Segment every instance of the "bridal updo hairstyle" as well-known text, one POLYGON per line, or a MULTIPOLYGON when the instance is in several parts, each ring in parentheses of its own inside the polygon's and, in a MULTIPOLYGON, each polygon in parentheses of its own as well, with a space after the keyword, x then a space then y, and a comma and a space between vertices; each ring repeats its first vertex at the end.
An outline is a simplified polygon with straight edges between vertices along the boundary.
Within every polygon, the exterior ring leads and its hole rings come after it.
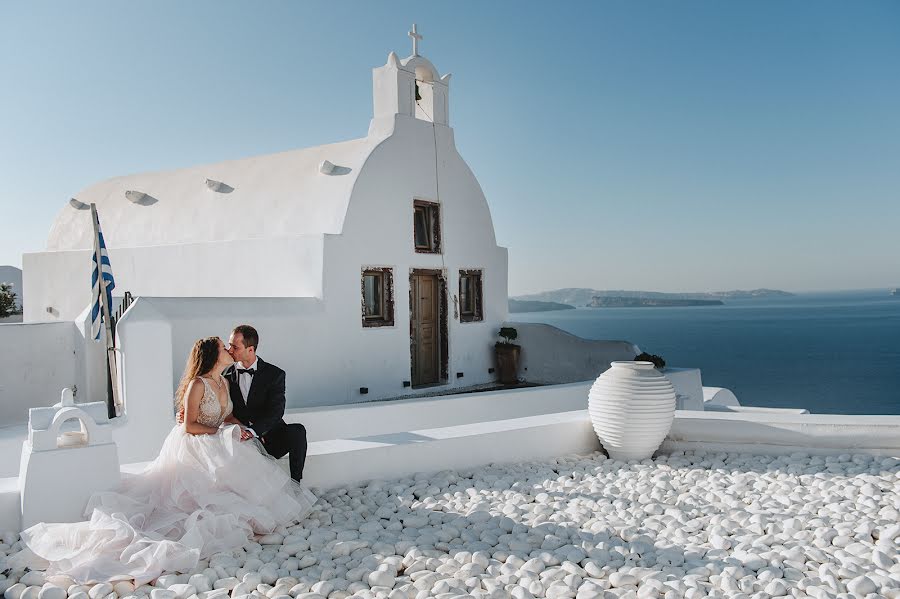
POLYGON ((175 401, 176 413, 184 409, 184 397, 191 382, 196 378, 209 372, 217 363, 219 355, 219 345, 221 341, 219 337, 207 337, 196 341, 188 357, 184 372, 175 395, 175 401))

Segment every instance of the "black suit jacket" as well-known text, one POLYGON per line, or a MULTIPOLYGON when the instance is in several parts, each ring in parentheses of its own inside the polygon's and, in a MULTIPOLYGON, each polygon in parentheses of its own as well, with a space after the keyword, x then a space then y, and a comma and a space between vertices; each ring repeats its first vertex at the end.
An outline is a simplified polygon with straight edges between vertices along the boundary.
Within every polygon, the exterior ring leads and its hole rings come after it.
POLYGON ((285 424, 283 417, 286 403, 285 396, 285 371, 257 357, 257 371, 254 377, 245 403, 238 380, 237 367, 243 367, 237 364, 226 370, 225 375, 230 385, 230 394, 233 405, 233 414, 242 424, 253 429, 259 437, 264 437, 272 430, 285 424))

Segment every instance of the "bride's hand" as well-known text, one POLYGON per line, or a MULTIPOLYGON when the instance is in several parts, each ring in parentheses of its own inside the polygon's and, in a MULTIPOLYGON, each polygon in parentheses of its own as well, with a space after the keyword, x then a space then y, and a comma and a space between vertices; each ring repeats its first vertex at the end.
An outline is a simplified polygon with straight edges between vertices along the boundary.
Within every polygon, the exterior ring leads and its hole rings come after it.
POLYGON ((241 441, 245 441, 251 439, 254 435, 246 428, 242 426, 241 427, 241 441))

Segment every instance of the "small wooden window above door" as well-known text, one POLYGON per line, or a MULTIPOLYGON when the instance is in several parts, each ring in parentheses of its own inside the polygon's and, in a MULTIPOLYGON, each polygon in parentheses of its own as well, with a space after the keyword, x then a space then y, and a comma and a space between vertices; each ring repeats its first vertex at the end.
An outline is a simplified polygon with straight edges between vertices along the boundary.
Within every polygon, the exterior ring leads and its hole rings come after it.
POLYGON ((392 268, 364 268, 362 272, 361 282, 362 300, 362 327, 372 327, 393 326, 394 322, 393 281, 392 268))
POLYGON ((483 313, 482 306, 483 293, 482 270, 459 270, 459 292, 458 294, 460 322, 474 322, 483 320, 483 313))
POLYGON ((415 251, 421 253, 441 253, 441 229, 439 204, 419 200, 415 200, 414 205, 414 243, 415 251))

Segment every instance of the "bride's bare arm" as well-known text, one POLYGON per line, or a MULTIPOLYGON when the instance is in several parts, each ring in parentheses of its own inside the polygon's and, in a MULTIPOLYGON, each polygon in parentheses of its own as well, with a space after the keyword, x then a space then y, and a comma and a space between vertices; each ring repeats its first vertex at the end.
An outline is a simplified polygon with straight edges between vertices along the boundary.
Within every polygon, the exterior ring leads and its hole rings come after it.
POLYGON ((197 420, 199 415, 199 405, 204 393, 204 387, 203 383, 195 379, 190 384, 185 396, 185 409, 184 426, 187 433, 196 435, 201 434, 215 434, 219 429, 200 424, 197 420))
POLYGON ((230 424, 241 424, 241 422, 236 418, 235 418, 233 414, 229 414, 224 420, 225 423, 230 424))

